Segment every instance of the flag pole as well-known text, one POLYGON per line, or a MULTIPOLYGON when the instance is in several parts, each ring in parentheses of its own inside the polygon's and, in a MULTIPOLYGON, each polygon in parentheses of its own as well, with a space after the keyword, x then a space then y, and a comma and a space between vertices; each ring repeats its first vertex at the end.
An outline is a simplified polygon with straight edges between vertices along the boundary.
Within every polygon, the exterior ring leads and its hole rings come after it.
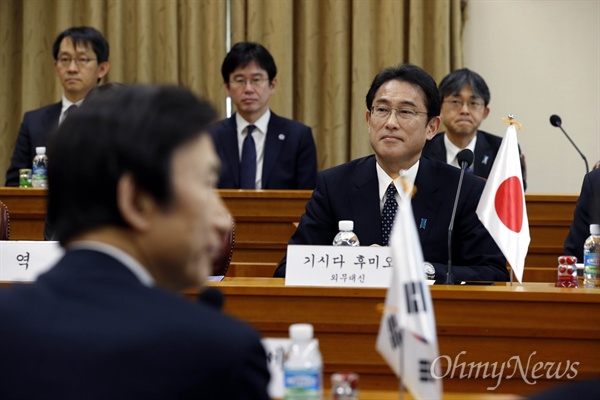
MULTIPOLYGON (((404 398, 404 387, 403 382, 404 360, 404 356, 405 352, 401 349, 399 353, 399 368, 400 372, 399 381, 399 400, 403 400, 404 398)), ((404 329, 402 329, 402 338, 404 335, 404 329)), ((404 338, 402 340, 404 343, 404 338)))

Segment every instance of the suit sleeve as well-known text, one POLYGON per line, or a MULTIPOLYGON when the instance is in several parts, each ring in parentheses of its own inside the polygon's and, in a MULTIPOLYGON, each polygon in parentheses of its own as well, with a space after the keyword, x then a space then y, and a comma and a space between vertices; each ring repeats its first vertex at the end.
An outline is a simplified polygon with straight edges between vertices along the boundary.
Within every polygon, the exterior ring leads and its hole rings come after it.
MULTIPOLYGON (((484 185, 482 181, 480 184, 464 186, 461 195, 462 200, 459 204, 454 226, 452 252, 453 260, 452 271, 455 281, 480 281, 484 280, 497 281, 508 281, 509 277, 505 258, 489 233, 477 217, 476 210, 484 185)), ((447 263, 433 263, 436 270, 437 283, 444 283, 447 271, 447 263)))
POLYGON ((6 174, 6 186, 19 186, 19 169, 26 168, 31 168, 32 164, 33 156, 31 153, 31 140, 29 126, 29 119, 26 113, 20 127, 12 157, 11 158, 11 163, 6 174))
POLYGON ((267 390, 270 378, 270 374, 267 367, 267 362, 265 350, 257 336, 253 335, 243 342, 245 343, 240 347, 238 354, 239 362, 234 369, 227 374, 230 378, 229 384, 226 385, 227 389, 223 393, 223 398, 235 400, 270 400, 267 390))
MULTIPOLYGON (((594 204, 592 184, 589 172, 584 178, 581 190, 580 195, 577 201, 571 226, 564 245, 564 254, 568 255, 572 255, 577 257, 578 262, 583 262, 583 246, 586 239, 589 235, 589 225, 593 223, 600 223, 600 221, 594 222, 592 212, 594 204)), ((600 205, 600 199, 595 199, 597 206, 600 205)))
MULTIPOLYGON (((299 225, 295 232, 289 241, 289 244, 297 244, 326 245, 331 244, 333 239, 337 232, 337 219, 335 219, 334 207, 331 205, 327 181, 324 173, 319 173, 317 179, 317 184, 301 218, 299 225)), ((287 254, 283 258, 275 272, 274 277, 285 277, 286 269, 287 254)))
POLYGON ((311 128, 305 127, 303 131, 299 145, 297 159, 297 189, 313 190, 316 186, 317 166, 317 160, 316 147, 311 128))

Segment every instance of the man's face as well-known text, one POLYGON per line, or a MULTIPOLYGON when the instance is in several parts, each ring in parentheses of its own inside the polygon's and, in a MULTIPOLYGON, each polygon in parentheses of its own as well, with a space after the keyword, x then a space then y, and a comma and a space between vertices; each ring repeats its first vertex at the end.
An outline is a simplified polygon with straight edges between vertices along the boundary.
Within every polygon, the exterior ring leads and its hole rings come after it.
POLYGON ((471 137, 475 135, 480 125, 490 112, 489 108, 484 105, 483 99, 475 97, 470 86, 466 84, 458 94, 447 96, 443 99, 441 110, 441 119, 446 128, 447 132, 451 135, 455 135, 471 137))
POLYGON ((213 258, 222 250, 224 236, 231 226, 229 214, 222 200, 215 189, 218 178, 219 161, 209 135, 205 134, 189 144, 182 146, 174 152, 171 167, 171 173, 173 196, 169 206, 158 211, 153 221, 153 228, 150 234, 151 240, 147 242, 155 272, 161 275, 156 277, 158 282, 177 290, 193 287, 199 287, 210 273, 213 258))
POLYGON ((370 141, 372 147, 375 152, 378 163, 390 176, 395 175, 402 169, 409 169, 419 158, 426 141, 434 136, 439 126, 439 116, 428 122, 427 111, 425 104, 424 94, 421 88, 412 84, 396 80, 390 80, 382 85, 376 92, 372 105, 376 108, 394 109, 398 110, 405 109, 420 112, 412 117, 405 119, 400 115, 399 111, 392 111, 387 118, 377 117, 376 113, 367 112, 366 116, 370 141))
POLYGON ((275 90, 276 79, 269 83, 268 72, 259 67, 257 63, 253 61, 244 67, 239 67, 230 74, 229 82, 224 84, 225 91, 235 105, 237 112, 249 122, 254 122, 267 111, 269 99, 275 90))
POLYGON ((109 62, 98 63, 97 57, 89 43, 85 44, 81 43, 76 47, 70 37, 66 37, 61 41, 57 59, 55 62, 55 72, 63 87, 65 96, 72 102, 76 102, 84 98, 91 89, 97 85, 97 80, 105 76, 109 69, 109 62))

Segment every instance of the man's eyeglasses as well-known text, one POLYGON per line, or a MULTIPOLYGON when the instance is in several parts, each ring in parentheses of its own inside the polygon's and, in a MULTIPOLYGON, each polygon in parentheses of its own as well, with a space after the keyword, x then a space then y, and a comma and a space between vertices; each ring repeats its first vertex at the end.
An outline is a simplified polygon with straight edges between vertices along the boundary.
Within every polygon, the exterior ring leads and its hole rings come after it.
POLYGON ((75 64, 79 67, 84 67, 88 65, 91 61, 95 61, 96 59, 95 58, 81 57, 74 58, 63 56, 65 57, 61 57, 57 60, 60 65, 65 68, 70 66, 72 61, 75 61, 75 64))
POLYGON ((237 78, 231 81, 230 82, 230 86, 234 88, 241 88, 245 87, 248 82, 255 88, 259 88, 263 86, 269 79, 268 78, 260 77, 256 77, 248 80, 241 78, 237 78))
POLYGON ((472 100, 464 102, 461 100, 454 99, 452 100, 444 100, 444 104, 445 102, 451 110, 458 110, 462 109, 465 103, 466 103, 469 110, 472 111, 479 111, 484 108, 484 103, 480 101, 472 100))
POLYGON ((386 119, 395 111, 396 113, 401 119, 408 120, 416 118, 420 114, 427 114, 427 112, 417 111, 408 108, 404 108, 398 109, 379 105, 381 106, 373 106, 370 111, 373 117, 380 119, 386 119))

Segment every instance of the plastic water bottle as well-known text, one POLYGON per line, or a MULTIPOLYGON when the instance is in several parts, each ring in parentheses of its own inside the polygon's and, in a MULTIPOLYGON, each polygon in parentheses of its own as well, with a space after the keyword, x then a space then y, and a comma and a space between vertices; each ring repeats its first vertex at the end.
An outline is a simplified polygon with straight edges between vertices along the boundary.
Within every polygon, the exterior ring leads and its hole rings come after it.
POLYGON ((590 224, 590 235, 585 242, 583 251, 584 259, 584 268, 583 272, 584 278, 584 288, 596 288, 600 287, 600 224, 590 224))
POLYGON ((335 237, 333 241, 333 246, 348 246, 357 247, 360 245, 359 240, 355 233, 353 231, 353 221, 349 220, 342 220, 338 222, 339 229, 339 233, 335 237))
POLYGON ((46 155, 46 147, 36 147, 36 155, 33 160, 33 166, 32 177, 31 181, 34 188, 47 188, 48 186, 47 169, 48 159, 46 155))
POLYGON ((310 324, 292 324, 289 329, 291 344, 284 361, 284 400, 321 400, 323 396, 322 371, 322 359, 317 340, 313 338, 313 326, 310 324))

